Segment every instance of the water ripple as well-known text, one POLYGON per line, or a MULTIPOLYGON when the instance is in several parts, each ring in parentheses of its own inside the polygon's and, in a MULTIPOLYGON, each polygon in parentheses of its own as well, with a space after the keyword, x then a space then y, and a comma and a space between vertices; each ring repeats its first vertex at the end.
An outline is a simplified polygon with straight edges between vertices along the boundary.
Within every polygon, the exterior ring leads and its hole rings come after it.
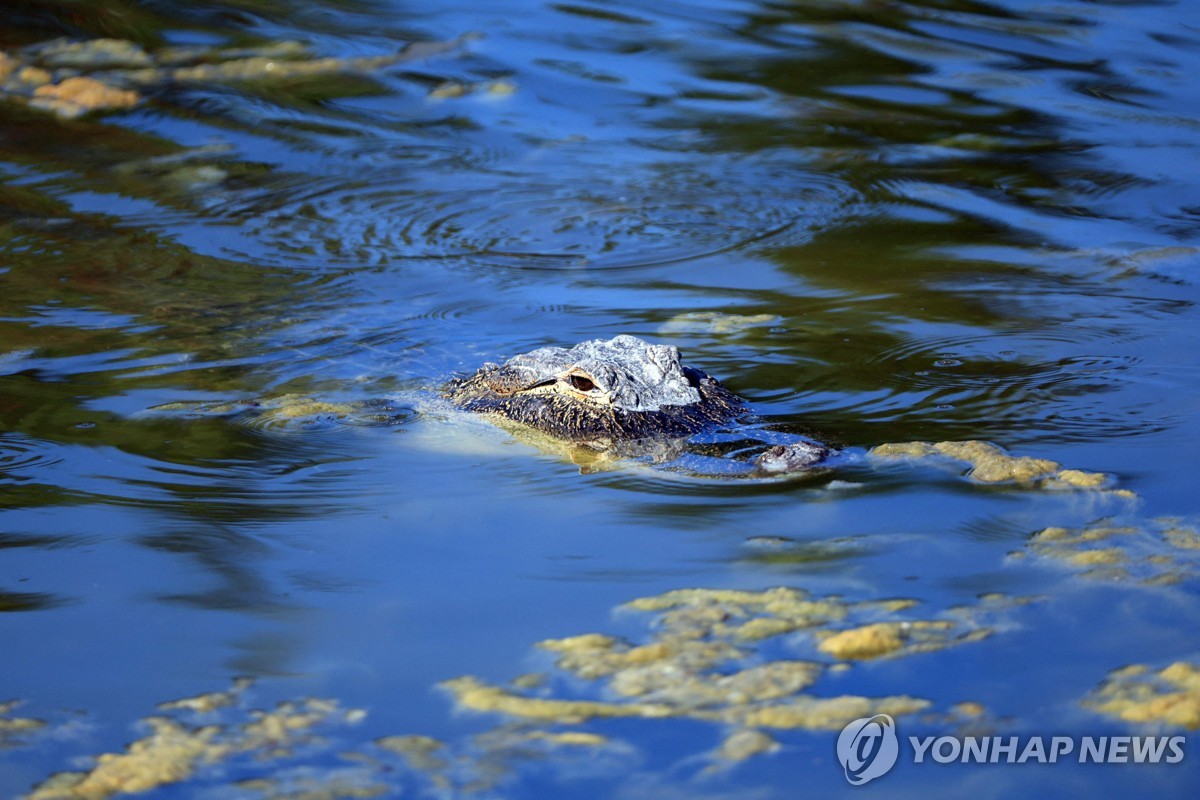
POLYGON ((62 462, 63 458, 53 443, 17 434, 0 434, 0 478, 24 480, 28 473, 47 467, 52 467, 62 462))
POLYGON ((520 269, 553 270, 586 267, 623 268, 657 265, 732 251, 761 243, 792 244, 806 240, 850 202, 854 195, 835 179, 795 167, 734 161, 700 172, 667 164, 601 179, 590 173, 586 183, 574 181, 569 166, 539 165, 539 171, 491 172, 445 175, 437 187, 406 169, 372 177, 370 186, 340 181, 293 188, 285 202, 278 203, 259 232, 283 250, 318 252, 330 260, 376 263, 399 259, 467 259, 520 269))

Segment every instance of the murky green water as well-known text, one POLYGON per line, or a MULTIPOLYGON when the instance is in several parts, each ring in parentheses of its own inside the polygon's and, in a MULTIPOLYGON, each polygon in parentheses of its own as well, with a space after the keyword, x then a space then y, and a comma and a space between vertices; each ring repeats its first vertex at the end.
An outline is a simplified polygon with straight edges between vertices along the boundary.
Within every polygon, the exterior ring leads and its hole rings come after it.
MULTIPOLYGON (((0 110, 0 700, 21 700, 0 716, 45 724, 0 727, 0 795, 22 796, 57 771, 90 769, 86 756, 123 751, 162 701, 226 689, 238 675, 257 680, 223 712, 177 719, 232 729, 279 700, 320 696, 362 710, 284 754, 248 745, 154 788, 158 797, 294 796, 247 780, 325 781, 329 796, 407 796, 788 798, 856 791, 903 796, 1189 796, 1200 775, 1200 744, 1186 726, 1129 722, 1085 704, 1114 668, 1197 661, 1196 461, 1200 450, 1200 199, 1200 7, 1195 3, 1012 2, 380 2, 68 3, 25 1, 4 10, 0 49, 10 54, 55 37, 131 39, 153 54, 168 46, 247 47, 298 39, 318 58, 390 55, 411 42, 448 43, 368 71, 148 83, 135 109, 65 121, 10 96, 0 110), (856 604, 906 597, 920 603, 885 614, 861 606, 829 627, 955 619, 954 637, 985 627, 991 635, 826 670, 804 695, 922 698, 927 710, 898 718, 902 735, 1188 735, 1182 765, 901 765, 875 785, 851 790, 833 753, 837 731, 763 727, 778 749, 738 763, 713 753, 740 724, 706 715, 540 721, 537 730, 605 736, 604 744, 545 744, 509 714, 464 711, 438 683, 468 674, 498 686, 531 671, 548 675, 511 691, 545 699, 620 701, 612 685, 571 675, 535 642, 594 632, 650 643, 656 616, 616 610, 634 599, 683 588, 759 590, 783 586, 856 604), (860 454, 882 442, 976 440, 1112 477, 1104 491, 974 481, 959 462, 858 460, 828 475, 772 482, 687 477, 645 467, 591 471, 437 407, 435 388, 451 374, 531 349, 624 333, 669 343, 749 400, 771 429, 812 435, 860 454), (287 395, 365 406, 347 416, 320 404, 280 413, 190 413, 164 404, 260 402, 287 395), (1110 553, 1090 561, 1031 537, 1046 528, 1101 525, 1134 531, 1081 539, 1110 553), (397 756, 376 740, 410 733, 439 739, 442 768, 397 756)), ((810 629, 758 640, 718 672, 785 659, 835 663, 810 629)))

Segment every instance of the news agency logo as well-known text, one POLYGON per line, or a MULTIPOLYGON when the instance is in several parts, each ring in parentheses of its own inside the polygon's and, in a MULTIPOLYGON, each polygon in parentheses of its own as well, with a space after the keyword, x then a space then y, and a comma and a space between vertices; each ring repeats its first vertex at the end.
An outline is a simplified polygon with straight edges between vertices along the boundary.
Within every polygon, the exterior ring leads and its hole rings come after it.
MULTIPOLYGON (((1186 737, 1182 736, 1006 736, 944 736, 907 737, 914 765, 962 763, 995 764, 1057 763, 1071 761, 1081 764, 1177 764, 1184 760, 1186 737)), ((894 719, 886 713, 851 721, 840 733, 836 746, 838 759, 850 784, 860 786, 886 774, 894 767, 899 757, 900 743, 894 719)))
POLYGON ((844 728, 839 736, 836 747, 838 758, 844 769, 847 781, 853 785, 862 785, 885 774, 894 766, 899 754, 899 743, 893 718, 886 714, 878 714, 872 717, 854 720, 844 728))

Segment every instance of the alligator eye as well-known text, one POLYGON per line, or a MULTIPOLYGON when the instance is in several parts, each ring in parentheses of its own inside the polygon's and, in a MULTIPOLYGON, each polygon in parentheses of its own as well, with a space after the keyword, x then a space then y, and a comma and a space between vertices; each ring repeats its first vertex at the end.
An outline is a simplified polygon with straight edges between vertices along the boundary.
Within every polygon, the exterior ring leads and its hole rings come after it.
POLYGON ((581 392, 590 392, 596 388, 595 383, 590 379, 584 376, 576 374, 568 375, 568 380, 573 388, 581 392))

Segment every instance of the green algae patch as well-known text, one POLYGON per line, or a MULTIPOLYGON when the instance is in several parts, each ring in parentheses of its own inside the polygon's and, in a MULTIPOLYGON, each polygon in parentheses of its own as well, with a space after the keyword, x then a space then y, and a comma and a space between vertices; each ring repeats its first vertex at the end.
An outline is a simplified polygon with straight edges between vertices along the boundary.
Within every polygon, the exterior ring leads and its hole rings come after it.
MULTIPOLYGON (((994 444, 976 440, 961 441, 884 443, 871 449, 868 455, 883 460, 945 458, 968 464, 967 477, 983 483, 1012 483, 1034 485, 1044 489, 1105 489, 1113 483, 1111 477, 1105 474, 1073 469, 1065 469, 1056 461, 1026 456, 1013 456, 994 444)), ((1121 490, 1127 496, 1136 496, 1126 490, 1121 490)))
MULTIPOLYGON (((335 701, 311 699, 281 703, 271 711, 249 710, 250 720, 239 725, 221 724, 190 726, 170 717, 156 716, 142 720, 150 732, 128 745, 124 752, 99 754, 89 772, 59 772, 35 788, 27 800, 100 800, 119 794, 143 792, 188 780, 198 771, 240 755, 252 755, 263 760, 290 756, 295 747, 319 740, 313 729, 334 722, 349 723, 362 717, 353 710, 342 710, 335 701)), ((195 698, 163 704, 171 708, 192 711, 213 710, 231 704, 244 688, 236 684, 233 693, 220 693, 210 698, 195 698)))
POLYGON ((1156 672, 1145 665, 1134 665, 1112 672, 1095 692, 1082 702, 1085 706, 1099 713, 1133 723, 1157 724, 1194 730, 1200 729, 1200 666, 1180 660, 1156 672))

